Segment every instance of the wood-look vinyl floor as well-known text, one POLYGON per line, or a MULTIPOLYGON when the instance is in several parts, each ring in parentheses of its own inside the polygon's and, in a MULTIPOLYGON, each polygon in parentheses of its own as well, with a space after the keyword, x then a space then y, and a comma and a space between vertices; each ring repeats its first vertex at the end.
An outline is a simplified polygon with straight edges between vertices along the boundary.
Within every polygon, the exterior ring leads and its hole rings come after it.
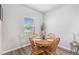
MULTIPOLYGON (((25 47, 9 52, 2 55, 31 55, 31 47, 29 46, 25 47)), ((62 49, 58 48, 57 51, 57 55, 74 55, 70 52, 68 52, 62 49)))

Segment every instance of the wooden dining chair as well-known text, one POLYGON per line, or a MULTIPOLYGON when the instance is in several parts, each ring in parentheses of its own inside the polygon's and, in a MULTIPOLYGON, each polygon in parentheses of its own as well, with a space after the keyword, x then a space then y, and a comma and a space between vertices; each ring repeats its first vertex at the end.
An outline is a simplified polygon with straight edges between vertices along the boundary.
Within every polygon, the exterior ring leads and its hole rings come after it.
POLYGON ((31 52, 33 53, 30 53, 36 55, 45 54, 44 52, 45 51, 36 47, 35 43, 31 37, 30 39, 32 50, 31 52))
POLYGON ((47 36, 52 39, 54 39, 56 37, 55 34, 51 33, 50 32, 47 36))
POLYGON ((47 52, 46 50, 47 54, 52 55, 50 54, 56 55, 57 54, 56 51, 57 48, 60 40, 60 38, 56 38, 56 40, 55 38, 50 46, 49 45, 47 52))
POLYGON ((32 38, 36 36, 36 33, 34 31, 32 34, 32 38))

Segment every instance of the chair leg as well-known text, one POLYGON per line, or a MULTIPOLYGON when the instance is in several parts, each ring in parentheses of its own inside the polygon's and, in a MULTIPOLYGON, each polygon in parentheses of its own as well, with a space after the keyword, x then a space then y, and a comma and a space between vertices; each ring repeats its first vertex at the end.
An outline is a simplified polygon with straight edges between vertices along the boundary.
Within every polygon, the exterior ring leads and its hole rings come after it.
POLYGON ((78 49, 77 47, 76 56, 78 53, 79 47, 78 49))

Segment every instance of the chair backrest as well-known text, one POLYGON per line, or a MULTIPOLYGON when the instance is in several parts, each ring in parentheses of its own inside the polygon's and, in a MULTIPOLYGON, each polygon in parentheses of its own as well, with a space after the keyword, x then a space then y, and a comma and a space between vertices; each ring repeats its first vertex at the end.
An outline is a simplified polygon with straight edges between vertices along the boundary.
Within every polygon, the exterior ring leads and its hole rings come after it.
POLYGON ((56 35, 55 37, 55 34, 49 33, 47 36, 50 38, 55 39, 56 35))
POLYGON ((60 39, 61 38, 58 38, 54 39, 52 43, 49 47, 48 50, 51 52, 55 52, 58 46, 60 39))
POLYGON ((35 43, 33 39, 34 38, 29 38, 31 45, 32 49, 35 49, 35 43))
POLYGON ((34 31, 32 34, 32 37, 35 37, 36 35, 36 33, 34 31))
POLYGON ((56 38, 54 42, 55 48, 55 50, 58 46, 60 39, 61 38, 56 38))
POLYGON ((52 52, 52 50, 54 46, 54 39, 49 46, 48 48, 49 52, 52 52))

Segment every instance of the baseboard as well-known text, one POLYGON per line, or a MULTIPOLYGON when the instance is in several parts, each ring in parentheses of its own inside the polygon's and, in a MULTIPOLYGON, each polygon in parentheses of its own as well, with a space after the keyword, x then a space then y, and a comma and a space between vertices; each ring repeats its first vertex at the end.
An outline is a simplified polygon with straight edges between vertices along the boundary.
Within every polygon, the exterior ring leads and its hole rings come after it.
POLYGON ((58 48, 67 52, 73 54, 71 50, 71 49, 61 46, 58 47, 58 48))
POLYGON ((67 48, 63 46, 58 46, 60 48, 68 51, 72 51, 71 50, 70 48, 67 48))
POLYGON ((9 50, 7 50, 1 53, 0 55, 2 55, 11 51, 13 51, 19 49, 23 47, 29 46, 30 44, 31 43, 27 44, 26 46, 26 44, 19 47, 14 48, 9 50))

